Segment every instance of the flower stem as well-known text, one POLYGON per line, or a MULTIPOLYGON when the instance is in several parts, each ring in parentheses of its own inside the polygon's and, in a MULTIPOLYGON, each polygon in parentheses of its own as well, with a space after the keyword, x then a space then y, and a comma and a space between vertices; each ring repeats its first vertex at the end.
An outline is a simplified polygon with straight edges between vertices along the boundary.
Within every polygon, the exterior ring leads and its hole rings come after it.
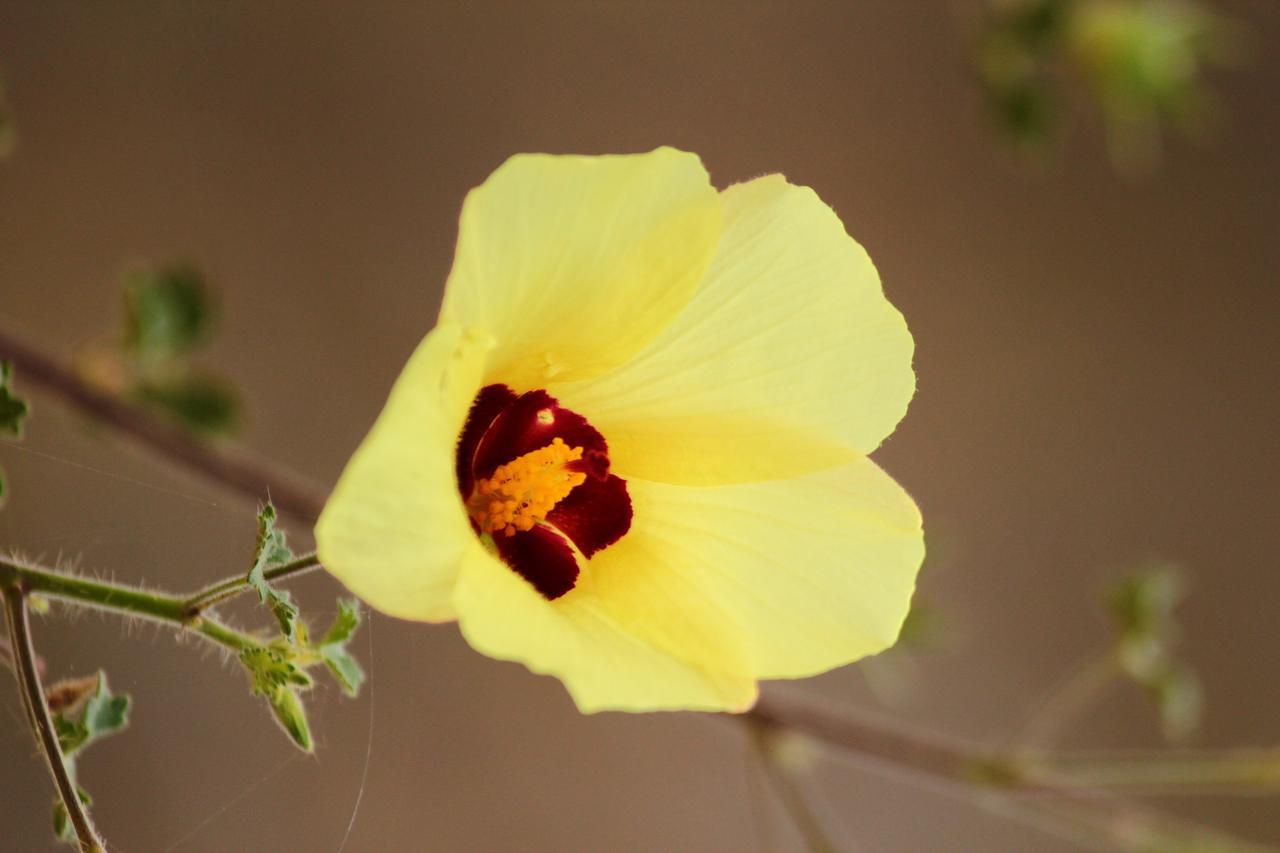
POLYGON ((19 684, 28 716, 63 804, 76 834, 81 850, 87 853, 105 853, 105 847, 78 792, 67 765, 44 695, 37 669, 25 592, 18 584, 5 583, 3 592, 11 645, 19 684))
MULTIPOLYGON (((184 602, 186 611, 191 616, 197 615, 208 608, 239 595, 251 588, 244 574, 232 576, 209 585, 200 591, 188 597, 184 602)), ((287 578, 307 573, 321 567, 318 556, 314 553, 309 553, 280 566, 265 570, 264 577, 269 581, 287 578)))

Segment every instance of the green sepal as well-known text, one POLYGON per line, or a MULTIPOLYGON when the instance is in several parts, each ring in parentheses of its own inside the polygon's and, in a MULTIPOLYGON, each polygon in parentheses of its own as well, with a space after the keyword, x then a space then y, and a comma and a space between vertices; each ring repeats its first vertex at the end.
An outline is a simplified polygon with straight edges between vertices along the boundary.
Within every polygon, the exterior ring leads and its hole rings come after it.
POLYGON ((309 753, 313 751, 313 742, 304 707, 296 691, 290 688, 282 688, 268 697, 274 717, 298 748, 309 753))

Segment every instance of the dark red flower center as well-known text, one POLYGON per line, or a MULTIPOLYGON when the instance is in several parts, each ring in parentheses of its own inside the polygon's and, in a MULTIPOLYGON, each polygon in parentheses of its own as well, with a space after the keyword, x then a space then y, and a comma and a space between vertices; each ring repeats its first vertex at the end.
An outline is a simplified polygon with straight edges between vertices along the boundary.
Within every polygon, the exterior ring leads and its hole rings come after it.
POLYGON ((582 416, 563 407, 543 389, 517 394, 505 385, 488 385, 477 394, 459 438, 456 460, 459 489, 476 534, 491 537, 501 559, 551 601, 570 591, 576 584, 584 560, 620 539, 630 527, 632 508, 624 480, 609 472, 608 447, 602 435, 582 416))

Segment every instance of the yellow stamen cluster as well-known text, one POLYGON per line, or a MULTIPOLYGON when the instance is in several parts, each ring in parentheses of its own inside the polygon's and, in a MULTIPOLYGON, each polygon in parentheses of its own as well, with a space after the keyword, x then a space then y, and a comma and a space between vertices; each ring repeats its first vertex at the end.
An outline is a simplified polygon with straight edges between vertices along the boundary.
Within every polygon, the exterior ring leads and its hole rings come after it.
POLYGON ((528 531, 576 487, 585 481, 586 474, 565 469, 568 463, 582 459, 584 451, 582 447, 569 448, 561 438, 555 438, 551 444, 523 455, 497 468, 490 479, 477 479, 468 503, 468 513, 484 533, 513 535, 518 531, 528 531))

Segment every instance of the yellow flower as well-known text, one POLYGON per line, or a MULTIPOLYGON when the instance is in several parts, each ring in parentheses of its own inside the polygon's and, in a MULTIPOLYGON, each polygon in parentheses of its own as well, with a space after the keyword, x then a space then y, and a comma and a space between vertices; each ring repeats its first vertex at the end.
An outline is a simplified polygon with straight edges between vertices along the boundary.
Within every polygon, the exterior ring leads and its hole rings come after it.
POLYGON ((456 621, 474 649, 561 678, 582 711, 675 709, 745 710, 757 696, 757 679, 806 677, 880 651, 896 641, 923 554, 919 512, 901 488, 866 457, 901 420, 914 389, 911 337, 899 312, 886 301, 872 262, 815 193, 773 174, 716 192, 697 156, 665 148, 639 156, 513 156, 464 201, 455 260, 438 322, 410 359, 373 428, 348 465, 315 528, 319 554, 328 570, 372 606, 394 616, 431 622, 456 621))

